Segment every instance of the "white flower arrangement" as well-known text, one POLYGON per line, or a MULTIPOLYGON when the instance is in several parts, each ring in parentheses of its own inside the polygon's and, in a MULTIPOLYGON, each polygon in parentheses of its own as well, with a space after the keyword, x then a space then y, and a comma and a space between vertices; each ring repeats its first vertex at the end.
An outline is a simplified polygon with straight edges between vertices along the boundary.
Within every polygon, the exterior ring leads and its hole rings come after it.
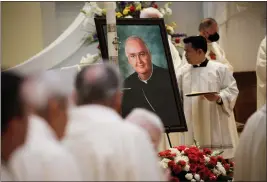
POLYGON ((85 56, 87 57, 82 57, 82 58, 79 65, 88 65, 93 64, 99 60, 100 58, 99 54, 97 54, 91 55, 90 53, 85 56))

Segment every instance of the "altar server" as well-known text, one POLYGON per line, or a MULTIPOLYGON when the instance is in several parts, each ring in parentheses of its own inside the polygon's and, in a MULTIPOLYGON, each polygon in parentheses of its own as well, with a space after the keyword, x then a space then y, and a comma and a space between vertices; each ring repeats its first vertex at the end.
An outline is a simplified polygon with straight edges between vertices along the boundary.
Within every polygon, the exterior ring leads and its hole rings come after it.
POLYGON ((266 102, 266 35, 265 37, 262 41, 259 48, 257 58, 256 68, 257 82, 257 107, 258 109, 262 107, 266 102))
MULTIPOLYGON (((210 60, 211 61, 216 61, 221 63, 225 65, 229 68, 229 70, 233 72, 234 70, 232 66, 227 59, 224 51, 217 42, 218 41, 220 37, 218 31, 218 25, 215 19, 211 18, 204 18, 199 25, 199 35, 203 36, 206 40, 208 45, 208 48, 206 54, 206 58, 210 60)), ((182 58, 183 60, 182 62, 186 64, 187 62, 186 63, 185 51, 182 58)))
POLYGON ((1 72, 1 181, 13 181, 15 180, 12 174, 13 173, 10 167, 10 163, 13 159, 13 157, 20 147, 24 145, 26 138, 28 130, 28 115, 25 108, 25 103, 22 97, 22 86, 24 82, 24 78, 12 72, 1 72))
POLYGON ((177 77, 178 84, 183 102, 185 115, 189 132, 186 132, 184 140, 185 144, 190 145, 194 143, 194 139, 198 141, 201 147, 216 149, 221 149, 224 151, 223 156, 228 159, 233 157, 234 148, 236 145, 236 141, 233 136, 233 132, 237 134, 236 128, 228 127, 232 125, 231 115, 239 92, 235 80, 227 66, 215 61, 211 61, 205 57, 207 50, 207 43, 205 38, 201 36, 193 36, 184 39, 185 46, 186 58, 189 64, 187 64, 181 68, 180 72, 177 77), (218 92, 216 93, 211 93, 198 96, 189 97, 185 95, 194 92, 218 92))
POLYGON ((234 181, 267 181, 266 172, 266 104, 255 113, 249 118, 241 135, 239 144, 235 154, 234 181))
POLYGON ((51 72, 44 72, 28 79, 23 88, 22 94, 27 104, 32 113, 29 119, 29 130, 25 146, 16 154, 10 166, 14 172, 15 180, 26 181, 78 181, 81 179, 79 170, 74 159, 68 151, 63 146, 59 141, 64 137, 67 120, 67 91, 62 86, 62 82, 58 75, 51 72))
POLYGON ((149 138, 145 131, 130 123, 124 121, 118 113, 120 110, 122 81, 117 67, 109 64, 100 64, 83 68, 77 75, 75 83, 75 90, 74 97, 77 107, 72 109, 70 113, 70 122, 64 144, 72 153, 75 157, 82 172, 83 180, 88 181, 143 181, 147 180, 152 181, 159 181, 161 176, 161 172, 158 165, 157 157, 149 138))

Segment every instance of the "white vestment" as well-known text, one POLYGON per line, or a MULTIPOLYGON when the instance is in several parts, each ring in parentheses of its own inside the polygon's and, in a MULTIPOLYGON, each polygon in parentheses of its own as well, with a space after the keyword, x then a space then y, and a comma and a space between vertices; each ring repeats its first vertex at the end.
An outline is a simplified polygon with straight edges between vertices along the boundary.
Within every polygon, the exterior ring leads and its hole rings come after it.
POLYGON ((12 176, 7 167, 3 164, 1 164, 1 181, 14 181, 12 178, 12 176))
POLYGON ((68 132, 64 141, 65 146, 71 151, 76 158, 82 172, 83 180, 88 181, 159 181, 162 176, 158 163, 157 157, 147 133, 138 127, 128 122, 126 122, 113 110, 107 107, 99 105, 89 105, 73 108, 70 112, 70 123, 68 127, 68 132))
POLYGON ((63 145, 57 140, 55 134, 47 123, 42 118, 35 116, 31 116, 29 121, 29 128, 26 143, 11 159, 10 164, 15 180, 24 181, 81 181, 81 176, 78 167, 74 159, 68 151, 64 149, 63 145))
POLYGON ((267 181, 266 172, 266 104, 261 108, 249 118, 242 133, 241 134, 239 144, 236 150, 235 158, 234 181, 267 181))
POLYGON ((168 36, 168 40, 170 49, 173 62, 175 72, 177 72, 179 68, 183 66, 185 64, 181 58, 179 53, 175 46, 173 44, 171 40, 171 36, 169 34, 168 36))
POLYGON ((234 154, 234 148, 236 145, 237 130, 234 119, 231 117, 239 91, 234 78, 228 68, 224 65, 215 61, 209 61, 206 67, 201 67, 193 68, 193 65, 188 64, 181 68, 180 72, 177 77, 178 84, 183 102, 185 115, 188 129, 188 132, 185 133, 185 137, 180 139, 181 144, 191 145, 194 143, 194 139, 199 142, 200 146, 202 147, 214 149, 221 149, 224 151, 223 156, 226 158, 232 158, 234 154), (218 92, 222 99, 223 103, 221 106, 215 102, 211 102, 199 96, 191 97, 184 96, 186 94, 196 92, 208 92, 206 91, 218 92))
MULTIPOLYGON (((234 70, 232 66, 227 59, 224 51, 217 42, 210 42, 212 43, 208 43, 208 49, 206 54, 206 58, 212 61, 216 61, 221 63, 227 66, 232 73, 234 70), (215 59, 212 59, 211 52, 215 54, 215 59)), ((183 60, 182 62, 186 64, 188 64, 185 56, 185 51, 183 54, 182 60, 183 60)))
POLYGON ((266 102, 266 35, 265 37, 262 41, 259 48, 257 56, 256 70, 257 80, 257 107, 258 109, 262 107, 266 102))

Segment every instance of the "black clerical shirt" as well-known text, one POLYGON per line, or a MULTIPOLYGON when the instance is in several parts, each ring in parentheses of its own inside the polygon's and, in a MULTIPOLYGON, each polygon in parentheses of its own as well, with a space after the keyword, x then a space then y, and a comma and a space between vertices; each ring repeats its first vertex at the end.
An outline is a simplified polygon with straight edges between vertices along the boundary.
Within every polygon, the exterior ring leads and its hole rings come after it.
POLYGON ((149 80, 145 83, 139 79, 138 75, 136 72, 131 75, 125 79, 124 84, 125 89, 123 94, 122 105, 122 116, 125 117, 130 113, 132 109, 137 108, 144 108, 156 113, 162 120, 164 122, 165 126, 169 125, 173 125, 174 121, 179 122, 178 113, 175 100, 170 77, 168 70, 153 65, 153 73, 149 80))

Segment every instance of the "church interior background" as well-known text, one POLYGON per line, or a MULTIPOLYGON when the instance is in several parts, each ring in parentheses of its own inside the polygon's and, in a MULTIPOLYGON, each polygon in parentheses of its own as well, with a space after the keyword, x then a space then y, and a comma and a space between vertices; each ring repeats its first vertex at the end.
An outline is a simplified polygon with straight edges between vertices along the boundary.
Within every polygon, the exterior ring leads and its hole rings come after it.
MULTIPOLYGON (((1 10, 2 28, 1 32, 2 42, 2 65, 8 68, 26 73, 36 70, 47 70, 60 71, 66 75, 66 89, 71 89, 71 85, 75 71, 80 64, 84 61, 94 61, 98 58, 93 55, 98 54, 97 42, 87 43, 85 39, 89 32, 95 31, 94 23, 88 24, 86 29, 84 25, 85 18, 80 11, 84 6, 85 2, 1 2, 1 10)), ((257 52, 259 44, 266 34, 266 2, 173 2, 171 6, 172 11, 172 15, 165 19, 165 23, 176 22, 175 32, 184 33, 188 36, 198 34, 198 25, 201 19, 211 17, 217 20, 219 27, 220 39, 219 43, 224 50, 229 61, 234 68, 234 75, 237 81, 240 92, 235 109, 235 115, 239 131, 242 132, 242 124, 244 124, 250 115, 256 111, 256 78, 255 69, 257 52)), ((104 2, 96 2, 100 7, 104 7, 104 2)), ((158 6, 163 6, 166 2, 157 2, 158 6)), ((181 55, 183 50, 178 48, 181 55)))

